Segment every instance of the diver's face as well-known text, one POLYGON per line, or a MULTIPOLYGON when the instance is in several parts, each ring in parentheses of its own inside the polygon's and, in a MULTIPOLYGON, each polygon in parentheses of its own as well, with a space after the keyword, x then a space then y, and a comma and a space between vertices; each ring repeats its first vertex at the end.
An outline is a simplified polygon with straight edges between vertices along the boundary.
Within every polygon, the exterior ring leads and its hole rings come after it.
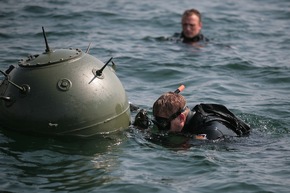
POLYGON ((180 123, 180 119, 179 116, 174 119, 172 120, 171 121, 169 132, 176 133, 177 133, 181 132, 183 127, 182 126, 180 123))
POLYGON ((154 116, 156 117, 152 120, 157 127, 161 130, 163 130, 174 133, 181 132, 181 131, 183 127, 180 123, 181 123, 180 115, 176 115, 178 116, 174 118, 164 118, 160 116, 154 116))
POLYGON ((197 16, 193 14, 193 15, 182 18, 182 29, 185 36, 185 37, 190 38, 192 38, 200 33, 201 27, 202 29, 202 24, 197 16))

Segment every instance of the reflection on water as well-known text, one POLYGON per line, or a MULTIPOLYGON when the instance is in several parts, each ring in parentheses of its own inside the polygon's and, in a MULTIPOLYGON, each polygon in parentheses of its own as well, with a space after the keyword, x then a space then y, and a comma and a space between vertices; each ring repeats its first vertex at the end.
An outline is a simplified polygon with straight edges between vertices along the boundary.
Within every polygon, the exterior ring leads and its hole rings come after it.
POLYGON ((1 164, 0 168, 2 180, 6 178, 5 189, 12 191, 19 192, 24 189, 27 191, 35 189, 35 187, 43 190, 52 191, 58 191, 65 190, 76 191, 81 188, 89 189, 111 181, 116 178, 108 174, 119 167, 118 156, 119 150, 118 148, 127 137, 121 132, 110 135, 100 136, 90 139, 49 138, 36 136, 27 135, 11 132, 3 131, 0 136, 0 144, 1 164))

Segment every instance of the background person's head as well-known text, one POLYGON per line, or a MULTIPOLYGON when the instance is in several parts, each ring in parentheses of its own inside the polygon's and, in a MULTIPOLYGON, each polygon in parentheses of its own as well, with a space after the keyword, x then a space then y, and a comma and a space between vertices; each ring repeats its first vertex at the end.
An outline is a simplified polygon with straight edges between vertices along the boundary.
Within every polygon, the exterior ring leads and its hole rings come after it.
POLYGON ((182 26, 182 30, 183 34, 186 38, 192 38, 199 34, 202 28, 202 26, 201 15, 199 11, 195 9, 190 9, 188 10, 187 10, 183 13, 181 21, 182 26))

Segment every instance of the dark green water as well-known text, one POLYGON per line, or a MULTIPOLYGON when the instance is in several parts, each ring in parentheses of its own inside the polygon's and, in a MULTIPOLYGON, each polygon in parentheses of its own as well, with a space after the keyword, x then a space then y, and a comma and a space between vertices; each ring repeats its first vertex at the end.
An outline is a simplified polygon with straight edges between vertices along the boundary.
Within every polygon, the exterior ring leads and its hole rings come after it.
POLYGON ((131 127, 125 132, 89 140, 60 139, 31 136, 0 130, 0 191, 13 192, 166 192, 288 192, 290 187, 290 150, 289 145, 290 115, 290 58, 289 54, 290 42, 290 2, 286 0, 270 0, 184 1, 132 1, 128 0, 112 1, 90 0, 82 2, 65 0, 33 1, 0 0, 0 67, 3 71, 10 65, 17 65, 18 60, 30 54, 42 53, 45 49, 41 29, 41 25, 46 28, 50 46, 54 48, 66 48, 71 47, 84 49, 92 42, 90 54, 106 62, 113 55, 117 68, 117 74, 125 87, 130 101, 151 112, 151 104, 164 92, 173 90, 182 83, 187 87, 183 93, 191 107, 198 103, 220 103, 225 105, 236 114, 252 126, 253 130, 250 137, 215 143, 209 143, 192 141, 189 148, 172 148, 146 140, 145 134, 131 127), (203 33, 211 40, 203 49, 165 40, 180 30, 180 18, 183 11, 194 6, 203 13, 203 33))

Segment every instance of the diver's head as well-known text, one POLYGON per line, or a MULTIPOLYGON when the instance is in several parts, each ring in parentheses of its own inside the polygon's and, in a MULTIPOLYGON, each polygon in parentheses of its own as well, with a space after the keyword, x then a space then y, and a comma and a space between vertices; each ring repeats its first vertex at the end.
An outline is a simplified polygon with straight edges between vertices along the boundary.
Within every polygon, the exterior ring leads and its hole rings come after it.
POLYGON ((182 26, 182 30, 183 34, 186 38, 192 38, 199 34, 202 28, 202 26, 201 15, 199 11, 195 9, 190 9, 188 10, 187 10, 183 13, 181 21, 182 26))
POLYGON ((184 113, 187 108, 186 106, 186 102, 185 98, 181 95, 174 92, 167 92, 159 97, 155 102, 153 105, 153 113, 154 119, 153 121, 156 126, 161 130, 165 130, 173 132, 180 132, 182 129, 184 125, 185 119, 186 121, 186 116, 184 113))

